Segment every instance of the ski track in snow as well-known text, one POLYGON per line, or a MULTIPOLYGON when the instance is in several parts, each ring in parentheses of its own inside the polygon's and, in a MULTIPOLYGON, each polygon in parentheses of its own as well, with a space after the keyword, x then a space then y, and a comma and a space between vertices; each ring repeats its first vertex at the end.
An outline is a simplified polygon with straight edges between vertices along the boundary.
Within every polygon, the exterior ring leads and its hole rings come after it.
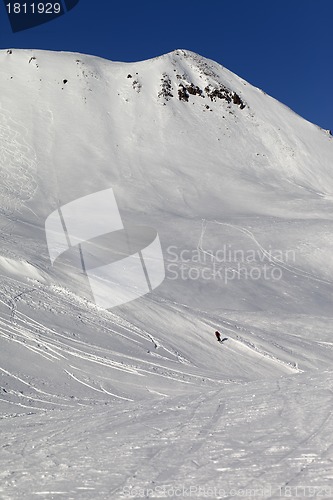
MULTIPOLYGON (((316 486, 329 488, 332 471, 332 444, 327 439, 333 431, 332 410, 332 394, 320 396, 322 411, 314 417, 312 412, 306 415, 298 404, 307 404, 312 411, 315 407, 312 390, 305 387, 301 402, 294 399, 299 393, 296 382, 291 384, 291 394, 285 395, 287 381, 283 379, 281 384, 274 382, 249 387, 237 395, 226 389, 168 400, 167 405, 162 401, 141 404, 124 402, 128 407, 120 411, 116 408, 86 414, 75 410, 65 413, 54 410, 53 414, 26 417, 26 432, 30 427, 30 440, 22 439, 23 428, 15 437, 10 431, 3 434, 2 447, 6 451, 7 463, 13 461, 11 474, 2 471, 2 478, 17 491, 11 498, 19 498, 27 485, 32 495, 53 496, 57 498, 90 498, 92 494, 102 498, 125 498, 129 492, 159 488, 187 488, 197 486, 225 489, 226 495, 220 498, 236 498, 229 494, 233 487, 246 492, 271 487, 272 494, 253 496, 252 498, 279 498, 278 489, 296 485, 306 485, 317 478, 316 486), (34 474, 35 482, 31 490, 27 469, 34 474), (93 422, 88 415, 94 415, 93 422)), ((150 497, 166 498, 157 492, 150 497)))
MULTIPOLYGON (((255 334, 244 327, 239 326, 228 321, 222 318, 219 318, 220 325, 223 326, 223 331, 227 331, 232 332, 232 339, 231 341, 248 350, 250 356, 255 356, 256 359, 258 356, 261 362, 265 361, 282 366, 292 373, 299 373, 303 372, 297 368, 291 363, 287 362, 256 346, 252 339, 256 338, 259 340, 266 340, 257 333, 255 334), (252 341, 250 341, 244 337, 245 334, 251 337, 252 341), (240 334, 241 331, 243 335, 240 334)), ((216 326, 216 321, 212 321, 210 318, 210 314, 201 311, 202 321, 210 327, 212 332, 216 326)), ((183 307, 165 299, 163 299, 171 309, 176 309, 181 313, 183 307)), ((275 344, 278 349, 282 351, 284 350, 283 345, 275 344)), ((236 354, 243 356, 244 354, 238 350, 236 354)), ((258 360, 256 360, 256 364, 258 364, 258 360)))
MULTIPOLYGON (((82 385, 90 388, 95 391, 121 399, 132 399, 109 392, 98 383, 88 383, 89 373, 81 368, 74 367, 75 359, 99 365, 105 368, 115 370, 137 376, 143 377, 151 375, 166 379, 179 381, 183 384, 192 383, 203 377, 191 372, 163 364, 165 357, 159 356, 160 362, 149 360, 144 360, 134 356, 119 353, 109 348, 103 348, 79 339, 71 338, 55 330, 17 310, 14 317, 0 319, 0 337, 9 341, 16 343, 52 363, 59 362, 64 362, 67 367, 73 368, 79 373, 75 375, 67 369, 64 369, 65 373, 82 385), (82 373, 86 373, 87 380, 82 379, 82 373), (184 376, 189 377, 188 381, 182 380, 184 376), (121 361, 115 361, 118 356, 121 361), (152 371, 157 368, 160 372, 152 371)), ((134 334, 147 341, 151 337, 137 328, 134 334)), ((104 327, 107 333, 118 334, 117 330, 104 327)), ((23 380, 4 369, 8 376, 21 381, 23 380)), ((125 328, 132 334, 134 329, 126 324, 125 328)), ((25 397, 32 401, 37 399, 30 395, 25 397)), ((0 304, 9 307, 6 302, 0 300, 0 304)), ((174 355, 173 351, 165 349, 167 353, 174 355)), ((28 384, 34 392, 36 387, 28 384)), ((208 382, 210 377, 205 377, 208 382)), ((130 337, 124 337, 132 341, 130 337)))
POLYGON ((267 259, 269 262, 273 263, 277 266, 293 274, 307 278, 328 285, 333 286, 333 282, 321 278, 296 267, 281 263, 279 259, 273 257, 270 252, 265 249, 255 237, 253 233, 249 230, 247 228, 228 223, 218 221, 214 220, 210 221, 202 220, 202 229, 197 248, 203 253, 208 255, 214 259, 214 255, 207 251, 203 249, 203 243, 204 235, 206 231, 208 223, 215 224, 223 226, 230 227, 244 234, 257 245, 258 248, 267 259))
POLYGON ((24 125, 16 121, 10 112, 4 109, 0 106, 0 141, 1 145, 0 154, 0 171, 2 182, 1 181, 0 195, 2 202, 2 211, 9 220, 7 224, 2 227, 2 232, 10 233, 14 222, 9 219, 14 216, 20 214, 22 206, 33 197, 37 189, 36 176, 37 170, 36 153, 26 139, 28 131, 24 125))

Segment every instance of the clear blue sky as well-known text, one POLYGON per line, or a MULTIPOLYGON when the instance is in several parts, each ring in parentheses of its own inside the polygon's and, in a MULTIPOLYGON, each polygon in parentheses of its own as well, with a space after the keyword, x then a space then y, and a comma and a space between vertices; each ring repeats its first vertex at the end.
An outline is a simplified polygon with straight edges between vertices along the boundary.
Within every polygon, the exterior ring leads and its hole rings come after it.
POLYGON ((327 129, 333 129, 333 102, 331 97, 333 73, 332 43, 333 25, 333 0, 212 0, 208 2, 195 0, 174 2, 154 0, 130 0, 119 2, 108 0, 80 0, 79 4, 65 15, 53 21, 26 31, 12 34, 3 1, 0 5, 0 48, 35 48, 81 52, 120 61, 131 61, 147 59, 180 48, 189 49, 219 62, 237 74, 289 106, 305 118, 327 129))

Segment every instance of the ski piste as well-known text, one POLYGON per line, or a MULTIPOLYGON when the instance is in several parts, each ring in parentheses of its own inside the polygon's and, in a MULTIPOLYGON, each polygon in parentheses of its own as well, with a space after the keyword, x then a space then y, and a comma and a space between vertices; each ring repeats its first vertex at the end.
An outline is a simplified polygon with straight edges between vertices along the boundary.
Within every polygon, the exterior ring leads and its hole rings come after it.
POLYGON ((231 495, 236 483, 242 497, 271 485, 271 498, 290 493, 306 496, 312 490, 329 498, 332 479, 332 312, 333 156, 331 136, 225 68, 190 51, 179 50, 148 61, 120 63, 85 55, 13 48, 0 51, 0 169, 1 284, 0 307, 0 405, 1 410, 0 497, 119 498, 158 486, 217 486, 231 495), (122 221, 132 226, 152 228, 160 235, 167 278, 153 292, 107 311, 86 298, 74 267, 52 267, 45 234, 45 220, 60 207, 108 188, 113 189, 122 221), (227 340, 219 351, 214 333, 217 328, 227 340))

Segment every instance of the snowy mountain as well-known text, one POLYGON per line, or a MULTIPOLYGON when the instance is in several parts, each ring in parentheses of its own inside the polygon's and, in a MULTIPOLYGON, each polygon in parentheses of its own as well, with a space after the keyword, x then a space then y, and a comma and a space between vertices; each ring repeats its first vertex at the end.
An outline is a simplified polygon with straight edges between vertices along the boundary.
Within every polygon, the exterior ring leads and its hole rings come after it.
POLYGON ((0 494, 2 498, 121 498, 144 491, 143 497, 171 497, 164 488, 211 487, 223 489, 212 498, 283 498, 289 491, 299 497, 301 487, 314 487, 332 498, 333 470, 332 417, 332 321, 333 137, 218 64, 183 49, 148 61, 129 63, 112 62, 85 55, 13 49, 0 52, 0 222, 1 232, 0 271, 2 284, 0 302, 0 401, 2 446, 0 494), (75 265, 52 266, 44 226, 51 213, 70 203, 108 188, 113 190, 124 225, 153 228, 159 235, 167 274, 162 284, 143 297, 107 310, 97 306, 87 294, 75 265), (217 329, 228 340, 218 345, 214 333, 217 329))

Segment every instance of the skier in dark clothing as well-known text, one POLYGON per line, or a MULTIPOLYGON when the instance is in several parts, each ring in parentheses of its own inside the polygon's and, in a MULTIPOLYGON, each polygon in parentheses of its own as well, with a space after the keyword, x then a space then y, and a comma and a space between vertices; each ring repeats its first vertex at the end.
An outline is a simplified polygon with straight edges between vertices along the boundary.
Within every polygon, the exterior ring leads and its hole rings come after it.
POLYGON ((222 343, 226 341, 227 340, 229 339, 227 338, 223 338, 222 340, 221 335, 217 330, 215 333, 215 335, 217 339, 217 341, 222 343))

